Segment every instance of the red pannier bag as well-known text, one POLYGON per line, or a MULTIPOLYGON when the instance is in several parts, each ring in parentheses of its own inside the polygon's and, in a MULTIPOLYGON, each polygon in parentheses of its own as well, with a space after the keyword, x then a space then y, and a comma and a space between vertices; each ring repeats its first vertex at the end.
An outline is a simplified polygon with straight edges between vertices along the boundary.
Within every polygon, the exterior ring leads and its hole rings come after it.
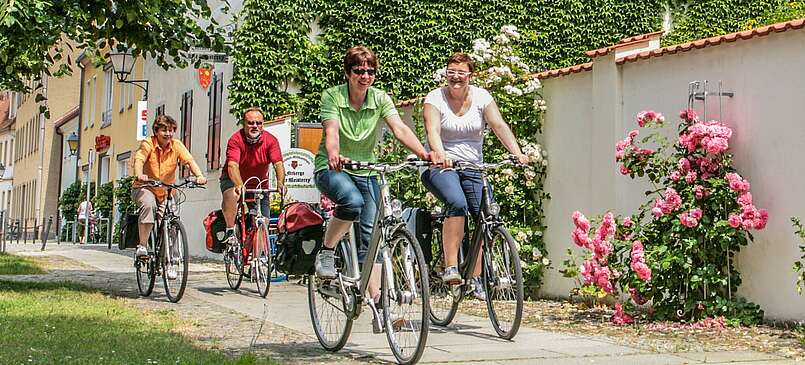
POLYGON ((208 214, 203 221, 206 234, 206 247, 208 251, 215 253, 222 253, 224 249, 225 245, 223 241, 226 229, 226 224, 221 210, 215 210, 208 214))

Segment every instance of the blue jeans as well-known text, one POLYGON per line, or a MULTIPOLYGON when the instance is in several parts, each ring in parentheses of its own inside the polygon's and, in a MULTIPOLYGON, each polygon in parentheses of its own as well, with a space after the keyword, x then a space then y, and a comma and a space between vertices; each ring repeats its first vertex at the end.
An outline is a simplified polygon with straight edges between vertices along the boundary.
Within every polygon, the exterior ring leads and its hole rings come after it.
POLYGON ((315 173, 315 184, 322 193, 335 203, 334 216, 345 221, 358 221, 359 232, 356 237, 358 258, 360 263, 364 261, 367 253, 380 196, 380 190, 375 176, 355 176, 342 172, 331 170, 323 170, 315 173))
MULTIPOLYGON (((478 171, 466 170, 457 171, 453 170, 443 170, 439 168, 432 168, 427 170, 421 175, 421 179, 426 188, 440 200, 445 204, 445 213, 448 217, 465 216, 469 210, 474 219, 480 210, 481 204, 483 185, 481 172, 478 171)), ((490 200, 494 201, 490 187, 490 200)))

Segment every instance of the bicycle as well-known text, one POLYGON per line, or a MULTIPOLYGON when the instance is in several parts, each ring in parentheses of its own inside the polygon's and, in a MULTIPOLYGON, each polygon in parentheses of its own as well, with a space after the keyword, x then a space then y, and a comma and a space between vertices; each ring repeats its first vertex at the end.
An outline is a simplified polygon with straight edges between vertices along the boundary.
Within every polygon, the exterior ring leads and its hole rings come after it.
POLYGON ((431 243, 432 255, 429 273, 431 286, 430 318, 433 323, 440 326, 447 326, 455 317, 459 304, 472 290, 471 282, 478 255, 482 253, 482 280, 486 294, 486 302, 490 320, 498 336, 511 341, 518 331, 522 317, 523 303, 523 282, 521 265, 517 245, 499 216, 500 206, 491 201, 486 171, 515 164, 514 160, 505 160, 497 163, 486 163, 456 162, 454 170, 480 170, 482 177, 482 197, 479 212, 474 218, 475 226, 471 236, 465 235, 463 244, 459 246, 458 264, 462 279, 460 284, 451 286, 441 280, 441 274, 445 268, 441 234, 441 228, 445 215, 437 214, 432 216, 431 224, 433 231, 431 243))
POLYGON ((242 282, 244 276, 255 282, 260 296, 265 298, 269 292, 273 267, 273 254, 270 247, 269 236, 269 217, 263 216, 260 208, 262 199, 268 199, 268 194, 279 192, 275 189, 264 189, 260 187, 268 183, 268 179, 262 180, 251 176, 243 185, 247 184, 253 179, 258 181, 256 189, 245 189, 240 198, 239 208, 235 219, 237 244, 228 246, 224 253, 224 260, 227 282, 232 290, 238 290, 242 282), (246 194, 253 194, 254 198, 246 200, 246 194), (251 245, 251 249, 246 249, 247 245, 251 245), (246 273, 246 261, 249 267, 246 273), (253 205, 250 210, 249 202, 253 205))
POLYGON ((345 344, 351 332, 353 321, 359 317, 363 308, 361 302, 368 305, 377 323, 382 325, 385 330, 390 347, 397 361, 402 364, 412 364, 417 362, 423 353, 429 331, 429 288, 426 264, 420 246, 401 218, 402 206, 399 200, 391 199, 386 173, 429 164, 427 161, 410 161, 398 164, 356 162, 344 164, 344 168, 356 170, 369 170, 377 172, 380 191, 377 214, 375 220, 366 258, 358 272, 357 244, 353 233, 349 239, 343 239, 335 246, 335 265, 338 272, 337 278, 330 280, 322 280, 313 275, 307 275, 309 308, 315 334, 323 348, 332 352, 340 350, 345 344), (364 297, 377 256, 381 258, 381 300, 380 305, 383 309, 382 322, 378 309, 370 296, 364 297))
POLYGON ((189 179, 180 184, 169 184, 156 180, 149 180, 145 182, 145 186, 162 187, 167 188, 167 199, 164 213, 153 226, 148 239, 148 256, 144 258, 134 257, 134 264, 139 293, 143 296, 148 296, 152 293, 155 282, 156 276, 162 276, 166 294, 169 300, 174 303, 178 302, 182 297, 186 286, 189 264, 189 259, 187 234, 179 216, 179 207, 186 200, 182 188, 204 188, 189 179), (169 279, 167 273, 170 265, 178 265, 176 280, 169 279), (174 191, 179 193, 174 197, 174 191))

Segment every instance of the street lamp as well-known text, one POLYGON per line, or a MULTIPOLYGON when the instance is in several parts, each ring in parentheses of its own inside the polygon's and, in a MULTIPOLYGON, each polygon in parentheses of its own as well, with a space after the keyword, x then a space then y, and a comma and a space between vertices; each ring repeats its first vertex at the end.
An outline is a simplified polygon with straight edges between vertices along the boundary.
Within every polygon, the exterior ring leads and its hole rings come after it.
POLYGON ((66 139, 70 152, 70 156, 75 156, 78 150, 79 138, 75 132, 73 132, 68 136, 67 141, 66 139))
POLYGON ((107 55, 111 62, 116 76, 119 82, 133 84, 139 87, 144 91, 143 100, 147 100, 148 94, 148 88, 149 80, 127 80, 132 73, 136 62, 136 59, 130 51, 121 52, 116 50, 115 52, 111 52, 107 55))

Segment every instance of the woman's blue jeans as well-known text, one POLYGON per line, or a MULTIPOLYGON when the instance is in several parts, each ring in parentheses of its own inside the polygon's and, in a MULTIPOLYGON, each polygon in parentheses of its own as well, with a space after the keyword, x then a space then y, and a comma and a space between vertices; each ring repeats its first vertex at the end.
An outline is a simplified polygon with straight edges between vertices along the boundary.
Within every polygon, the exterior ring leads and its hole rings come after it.
POLYGON ((358 248, 358 259, 361 264, 366 257, 380 198, 380 192, 376 176, 358 176, 332 170, 323 170, 315 173, 315 184, 322 193, 336 204, 334 212, 334 217, 347 221, 359 221, 357 238, 358 248))

